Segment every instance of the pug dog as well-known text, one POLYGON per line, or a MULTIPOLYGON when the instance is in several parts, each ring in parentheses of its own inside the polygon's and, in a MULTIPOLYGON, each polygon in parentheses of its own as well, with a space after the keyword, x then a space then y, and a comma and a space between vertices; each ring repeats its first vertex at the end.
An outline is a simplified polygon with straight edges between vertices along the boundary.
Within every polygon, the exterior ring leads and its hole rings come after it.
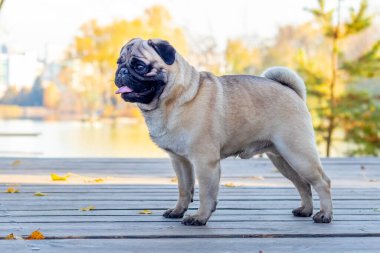
POLYGON ((313 207, 311 185, 320 197, 320 211, 313 216, 314 223, 329 223, 332 219, 332 206, 330 180, 323 171, 315 142, 312 120, 306 104, 306 90, 304 82, 296 73, 286 67, 275 67, 267 69, 261 76, 245 75, 233 75, 217 76, 205 71, 199 71, 186 61, 168 41, 157 39, 146 40, 135 38, 122 47, 115 76, 115 83, 118 88, 115 94, 120 94, 123 100, 134 103, 140 108, 147 124, 151 138, 157 145, 168 153, 178 179, 179 198, 175 206, 164 212, 163 216, 167 218, 182 218, 193 200, 195 175, 198 181, 200 205, 196 213, 183 218, 182 224, 198 226, 205 225, 216 208, 221 173, 220 160, 232 156, 247 159, 257 154, 265 153, 279 171, 295 185, 301 197, 301 206, 292 211, 294 216, 307 217, 313 215, 313 207))

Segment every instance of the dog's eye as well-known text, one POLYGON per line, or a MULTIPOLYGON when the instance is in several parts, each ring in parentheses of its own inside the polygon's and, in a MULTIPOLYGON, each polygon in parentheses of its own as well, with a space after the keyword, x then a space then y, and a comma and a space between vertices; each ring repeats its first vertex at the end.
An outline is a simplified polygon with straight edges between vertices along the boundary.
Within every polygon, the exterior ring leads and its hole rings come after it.
POLYGON ((143 63, 144 62, 137 62, 134 66, 134 70, 140 74, 145 74, 148 70, 148 66, 143 63))
POLYGON ((136 71, 141 72, 145 70, 145 65, 141 64, 137 64, 135 67, 136 71))

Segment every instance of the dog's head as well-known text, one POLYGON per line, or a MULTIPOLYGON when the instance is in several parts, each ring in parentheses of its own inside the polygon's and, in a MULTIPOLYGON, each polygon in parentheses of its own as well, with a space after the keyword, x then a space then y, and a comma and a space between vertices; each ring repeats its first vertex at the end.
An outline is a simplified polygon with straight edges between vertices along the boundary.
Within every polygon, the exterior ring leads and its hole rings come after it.
POLYGON ((133 39, 122 47, 119 57, 117 61, 118 67, 115 74, 115 85, 119 88, 116 92, 116 94, 120 94, 123 99, 128 102, 135 102, 143 104, 148 104, 161 96, 170 79, 170 70, 176 59, 176 50, 165 40, 154 39, 150 40, 133 39))

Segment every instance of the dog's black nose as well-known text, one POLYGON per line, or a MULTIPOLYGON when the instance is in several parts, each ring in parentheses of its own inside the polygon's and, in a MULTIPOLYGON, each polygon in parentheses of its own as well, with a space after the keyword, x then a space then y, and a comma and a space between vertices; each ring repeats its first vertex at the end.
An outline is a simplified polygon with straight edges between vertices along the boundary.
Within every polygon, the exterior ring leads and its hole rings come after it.
POLYGON ((126 75, 127 73, 128 75, 128 71, 127 68, 122 68, 119 70, 119 74, 122 76, 126 75))

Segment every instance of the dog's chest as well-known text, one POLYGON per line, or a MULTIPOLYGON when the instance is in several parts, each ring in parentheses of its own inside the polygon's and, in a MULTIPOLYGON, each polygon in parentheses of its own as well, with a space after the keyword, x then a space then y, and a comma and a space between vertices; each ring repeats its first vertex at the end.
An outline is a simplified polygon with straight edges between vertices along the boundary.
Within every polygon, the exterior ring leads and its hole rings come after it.
POLYGON ((153 113, 148 115, 144 115, 146 123, 148 127, 150 136, 153 142, 154 142, 161 148, 169 152, 174 153, 178 155, 186 156, 185 150, 188 143, 187 133, 185 128, 179 128, 175 125, 173 125, 173 120, 171 126, 160 113, 153 113))

